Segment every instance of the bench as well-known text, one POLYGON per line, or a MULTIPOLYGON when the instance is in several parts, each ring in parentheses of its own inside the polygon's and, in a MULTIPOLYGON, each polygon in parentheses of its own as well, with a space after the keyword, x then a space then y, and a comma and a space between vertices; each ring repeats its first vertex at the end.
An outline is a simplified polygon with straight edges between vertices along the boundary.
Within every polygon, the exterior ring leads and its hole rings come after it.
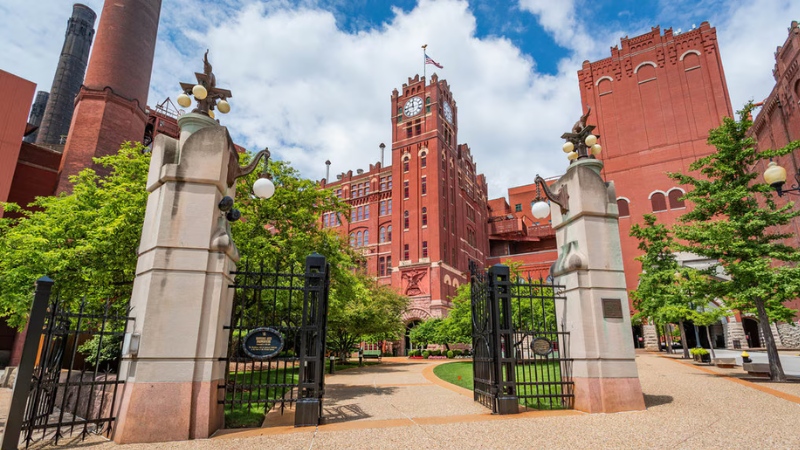
POLYGON ((374 358, 380 360, 381 360, 382 356, 382 354, 381 350, 377 349, 378 350, 364 350, 362 356, 365 359, 370 358, 374 358))
POLYGON ((765 363, 743 363, 743 369, 750 375, 758 377, 770 377, 769 364, 765 363))
POLYGON ((722 368, 734 368, 736 362, 735 358, 716 358, 714 362, 717 367, 722 368))

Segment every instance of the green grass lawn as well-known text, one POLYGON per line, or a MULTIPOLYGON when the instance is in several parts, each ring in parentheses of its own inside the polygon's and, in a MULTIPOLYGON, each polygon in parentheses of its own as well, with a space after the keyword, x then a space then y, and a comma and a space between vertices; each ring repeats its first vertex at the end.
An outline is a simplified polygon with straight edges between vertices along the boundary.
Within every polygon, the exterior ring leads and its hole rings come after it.
MULTIPOLYGON (((562 409, 566 407, 559 397, 564 393, 561 384, 545 385, 534 385, 533 381, 539 382, 560 383, 561 379, 558 362, 553 361, 546 363, 531 365, 516 365, 517 391, 520 403, 528 407, 538 409, 562 409), (558 397, 553 398, 543 397, 528 397, 536 395, 553 395, 558 397)), ((454 362, 439 365, 434 368, 434 374, 441 379, 448 382, 473 391, 473 362, 454 362)))

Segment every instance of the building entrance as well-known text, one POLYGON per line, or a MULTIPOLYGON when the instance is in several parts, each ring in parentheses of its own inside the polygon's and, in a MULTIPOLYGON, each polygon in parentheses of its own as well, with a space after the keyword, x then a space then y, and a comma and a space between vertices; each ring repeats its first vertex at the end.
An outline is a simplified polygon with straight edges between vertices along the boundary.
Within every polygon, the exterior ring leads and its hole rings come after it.
POLYGON ((758 322, 752 318, 742 318, 742 325, 744 330, 746 341, 750 348, 757 348, 761 347, 760 334, 758 326, 758 322))

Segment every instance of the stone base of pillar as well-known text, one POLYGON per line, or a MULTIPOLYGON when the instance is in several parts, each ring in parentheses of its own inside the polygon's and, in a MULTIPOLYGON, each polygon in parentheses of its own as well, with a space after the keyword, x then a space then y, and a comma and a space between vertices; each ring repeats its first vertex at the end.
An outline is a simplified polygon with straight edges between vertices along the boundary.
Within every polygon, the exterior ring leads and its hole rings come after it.
POLYGON ((574 409, 590 413, 610 413, 646 410, 639 378, 573 378, 575 389, 575 400, 574 409))
POLYGON ((644 337, 645 350, 652 352, 657 352, 661 349, 659 349, 658 337, 655 324, 645 324, 647 325, 642 325, 644 337))
POLYGON ((119 444, 144 443, 174 441, 208 438, 217 430, 223 427, 224 414, 223 407, 217 402, 218 386, 225 383, 223 379, 211 382, 133 383, 126 385, 122 395, 121 409, 129 412, 121 417, 115 428, 114 441, 119 444))
POLYGON ((741 322, 731 322, 733 321, 727 323, 727 326, 725 327, 726 335, 725 337, 726 341, 726 348, 731 349, 735 349, 734 341, 738 341, 741 348, 747 348, 749 347, 746 339, 742 324, 741 322))

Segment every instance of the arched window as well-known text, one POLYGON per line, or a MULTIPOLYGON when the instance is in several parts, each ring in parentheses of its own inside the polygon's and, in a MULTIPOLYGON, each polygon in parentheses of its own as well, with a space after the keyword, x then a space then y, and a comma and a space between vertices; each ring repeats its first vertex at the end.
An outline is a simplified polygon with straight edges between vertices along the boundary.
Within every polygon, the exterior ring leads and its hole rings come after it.
POLYGON ((356 237, 356 245, 357 247, 361 247, 363 244, 363 235, 361 231, 358 231, 356 237))
POLYGON ((356 243, 356 237, 355 233, 350 233, 350 243, 351 247, 355 247, 356 243))
POLYGON ((404 211, 404 229, 408 229, 410 224, 409 211, 405 210, 407 211, 404 211))
POLYGON ((600 95, 607 94, 612 92, 612 81, 610 77, 605 77, 599 81, 597 85, 597 90, 600 95))
POLYGON ((407 155, 403 157, 403 170, 404 172, 408 172, 410 168, 410 157, 407 155))
POLYGON ((420 166, 421 168, 425 168, 427 164, 427 153, 423 153, 420 158, 420 166))
POLYGON ((386 242, 386 228, 384 227, 380 227, 379 234, 379 242, 382 243, 386 242))
POLYGON ((666 199, 663 193, 659 192, 654 192, 650 198, 653 212, 657 212, 664 211, 667 209, 666 203, 666 199))
POLYGON ((421 220, 422 226, 427 226, 427 207, 423 207, 421 211, 422 215, 422 219, 421 220))
POLYGON ((392 226, 390 225, 388 226, 387 227, 387 235, 386 237, 388 242, 391 242, 392 238, 392 226))
POLYGON ((619 213, 619 217, 626 217, 630 216, 629 203, 626 199, 621 198, 617 200, 617 204, 619 213))
POLYGON ((363 244, 366 246, 369 245, 369 232, 370 231, 366 230, 364 232, 364 240, 363 244))
POLYGON ((669 205, 670 209, 674 209, 685 208, 685 201, 680 198, 685 194, 681 190, 677 189, 673 189, 668 193, 669 205))

